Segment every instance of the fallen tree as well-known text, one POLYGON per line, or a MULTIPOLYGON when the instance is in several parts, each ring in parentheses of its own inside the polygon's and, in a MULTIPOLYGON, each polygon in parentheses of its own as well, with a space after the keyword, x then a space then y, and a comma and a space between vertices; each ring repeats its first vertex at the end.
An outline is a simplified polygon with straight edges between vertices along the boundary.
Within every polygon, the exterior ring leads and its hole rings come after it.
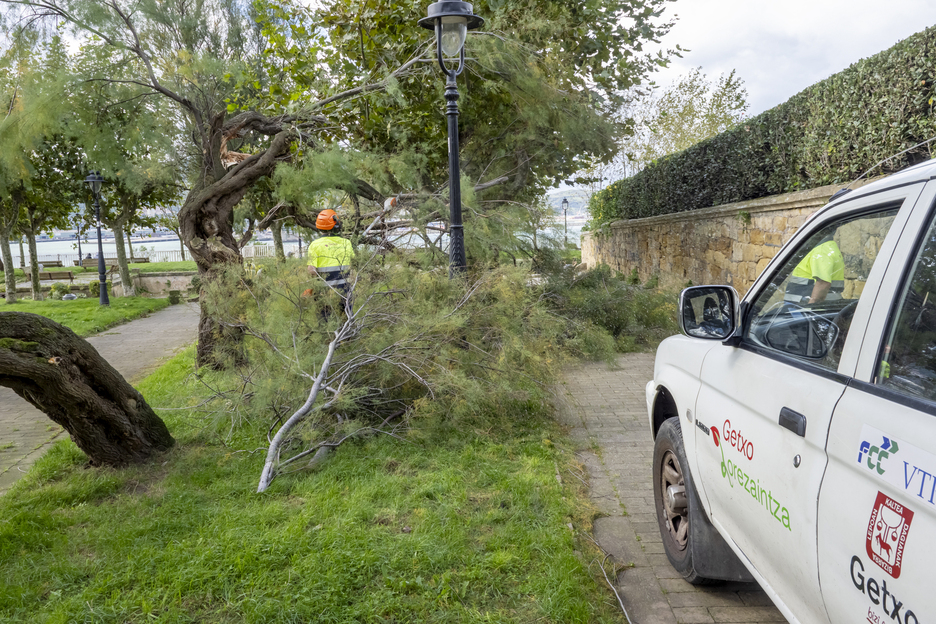
POLYGON ((121 466, 141 462, 172 447, 174 441, 167 428, 138 391, 132 386, 86 341, 67 328, 39 315, 17 312, 0 312, 0 385, 11 388, 21 397, 66 429, 77 446, 88 455, 91 465, 121 466))
POLYGON ((344 299, 318 278, 311 279, 302 260, 270 263, 249 277, 231 268, 205 289, 206 301, 218 311, 221 324, 245 335, 246 365, 206 374, 200 379, 213 395, 195 409, 232 447, 244 444, 265 455, 258 467, 258 492, 266 491, 277 478, 298 471, 317 470, 338 448, 380 435, 407 440, 413 420, 434 413, 447 420, 469 422, 480 412, 490 410, 518 423, 549 398, 549 385, 562 361, 554 349, 560 344, 562 354, 595 354, 614 345, 603 330, 554 314, 541 287, 530 285, 528 269, 509 266, 467 273, 464 280, 450 280, 444 267, 427 271, 407 261, 408 250, 402 249, 383 254, 362 250, 352 263, 351 300, 344 299))

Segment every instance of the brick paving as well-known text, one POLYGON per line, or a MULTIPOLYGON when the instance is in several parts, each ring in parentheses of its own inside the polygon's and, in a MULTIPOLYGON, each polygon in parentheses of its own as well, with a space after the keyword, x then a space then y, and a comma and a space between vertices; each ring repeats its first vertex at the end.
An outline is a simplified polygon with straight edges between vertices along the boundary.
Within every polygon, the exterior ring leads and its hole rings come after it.
POLYGON ((566 372, 564 406, 559 417, 568 426, 582 449, 579 455, 588 470, 593 501, 603 515, 594 522, 595 538, 604 550, 612 555, 618 564, 628 566, 616 578, 616 587, 623 600, 632 624, 685 624, 727 622, 742 624, 786 621, 757 583, 734 583, 702 588, 691 585, 680 578, 666 558, 655 514, 651 477, 653 446, 649 431, 644 387, 652 377, 654 354, 629 354, 620 357, 614 369, 603 363, 589 363, 566 372))
MULTIPOLYGON (((138 381, 154 370, 161 363, 196 339, 199 314, 198 304, 180 304, 166 308, 147 317, 135 320, 87 339, 131 384, 138 381)), ((0 495, 7 490, 45 453, 49 446, 64 430, 9 389, 0 387, 0 495)))

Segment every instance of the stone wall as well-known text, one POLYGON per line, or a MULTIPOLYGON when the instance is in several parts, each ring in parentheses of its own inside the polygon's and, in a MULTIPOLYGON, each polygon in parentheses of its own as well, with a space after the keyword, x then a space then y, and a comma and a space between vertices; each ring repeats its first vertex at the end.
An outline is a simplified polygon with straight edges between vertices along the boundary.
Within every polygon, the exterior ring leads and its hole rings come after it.
POLYGON ((587 232, 582 237, 582 261, 591 267, 601 263, 629 276, 636 267, 640 281, 645 282, 658 275, 661 286, 681 288, 690 281, 694 284, 726 284, 734 287, 743 295, 781 247, 815 211, 827 203, 832 194, 844 185, 834 185, 808 190, 668 215, 620 221, 611 224, 606 232, 587 232))
MULTIPOLYGON (((152 296, 163 297, 168 296, 169 290, 178 290, 184 292, 190 289, 192 280, 198 272, 176 272, 144 273, 136 272, 130 276, 136 289, 152 296)), ((123 288, 119 274, 116 274, 113 279, 113 289, 115 296, 123 296, 123 288)))

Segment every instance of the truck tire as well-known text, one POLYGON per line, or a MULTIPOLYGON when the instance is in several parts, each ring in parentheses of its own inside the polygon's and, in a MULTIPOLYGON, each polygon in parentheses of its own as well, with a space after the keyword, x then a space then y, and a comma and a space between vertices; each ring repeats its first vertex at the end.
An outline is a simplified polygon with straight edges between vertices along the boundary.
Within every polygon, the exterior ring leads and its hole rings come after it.
POLYGON ((689 583, 695 585, 710 585, 721 581, 700 576, 696 571, 692 555, 689 505, 695 498, 692 479, 688 469, 680 423, 678 417, 665 420, 657 434, 654 448, 653 469, 654 498, 658 522, 666 555, 674 568, 689 583))

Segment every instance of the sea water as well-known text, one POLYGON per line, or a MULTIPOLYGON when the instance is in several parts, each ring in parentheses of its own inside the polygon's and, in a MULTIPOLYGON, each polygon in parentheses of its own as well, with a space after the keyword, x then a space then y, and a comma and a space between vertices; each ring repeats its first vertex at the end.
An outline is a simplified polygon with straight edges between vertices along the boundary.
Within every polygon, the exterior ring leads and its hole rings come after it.
MULTIPOLYGON (((73 238, 63 240, 39 240, 36 244, 39 261, 48 260, 60 260, 68 264, 79 257, 78 242, 73 238)), ((140 257, 149 252, 182 252, 179 238, 162 236, 155 238, 145 237, 132 237, 133 257, 140 257)), ((566 229, 561 221, 539 232, 560 243, 566 235, 566 229)), ((92 258, 97 258, 98 250, 96 238, 86 237, 81 240, 81 254, 85 259, 90 253, 92 258)), ((583 223, 569 223, 567 231, 568 243, 580 245, 581 231, 583 223)), ((101 242, 105 258, 116 258, 116 246, 113 238, 106 238, 101 242)), ((297 238, 284 236, 284 251, 296 253, 300 252, 297 238)), ((19 265, 19 244, 15 241, 10 244, 14 265, 19 265)), ((272 238, 268 235, 254 240, 249 244, 272 245, 272 238)), ((411 243, 397 241, 396 245, 405 247, 421 244, 421 240, 414 236, 411 243)), ((28 246, 24 240, 23 248, 28 261, 28 246)), ((442 245, 447 246, 447 236, 443 236, 442 245)), ((307 246, 309 239, 304 238, 303 247, 307 246)), ((125 250, 129 256, 131 251, 125 244, 125 250)))

